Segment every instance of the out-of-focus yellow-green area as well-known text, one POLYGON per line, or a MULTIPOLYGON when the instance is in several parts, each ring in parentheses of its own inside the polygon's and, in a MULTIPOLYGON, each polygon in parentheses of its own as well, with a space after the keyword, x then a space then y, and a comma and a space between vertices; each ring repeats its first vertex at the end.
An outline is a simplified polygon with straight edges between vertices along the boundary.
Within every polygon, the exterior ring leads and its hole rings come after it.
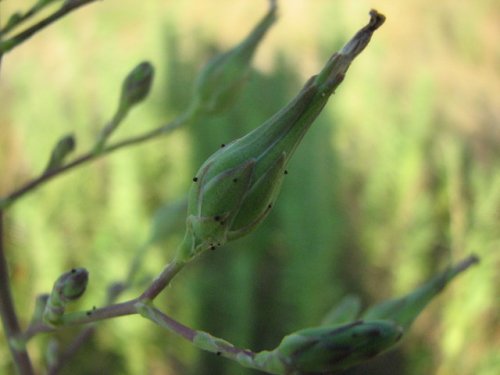
MULTIPOLYGON (((255 233, 200 258, 180 274, 157 301, 164 310, 182 322, 254 350, 272 349, 286 333, 315 324, 345 294, 359 294, 366 305, 408 292, 435 273, 473 252, 481 256, 481 263, 460 277, 424 312, 398 349, 379 359, 344 374, 439 375, 492 375, 500 373, 500 2, 492 0, 460 1, 280 0, 280 18, 256 54, 255 69, 237 104, 222 116, 204 120, 164 138, 118 152, 54 180, 12 206, 7 213, 7 248, 16 304, 24 326, 28 323, 36 295, 50 290, 55 278, 72 267, 86 267, 90 273, 89 289, 74 309, 102 305, 108 285, 124 276, 137 248, 147 241, 151 218, 157 208, 184 196, 198 167, 217 147, 255 127, 288 102, 311 75, 367 21, 371 6, 388 16, 386 22, 352 66, 346 78, 292 159, 282 192, 271 215, 255 233)), ((155 65, 157 73, 150 99, 132 112, 113 139, 128 137, 167 122, 186 108, 195 74, 214 52, 227 49, 243 38, 268 8, 265 0, 184 0, 156 1, 106 0, 80 9, 5 56, 0 75, 0 196, 9 193, 43 170, 53 145, 64 134, 75 133, 78 153, 88 150, 117 105, 121 80, 134 65, 147 58, 155 65)), ((201 351, 135 315, 98 324, 98 332, 63 371, 67 374, 258 374, 201 351)), ((167 235, 146 254, 137 286, 122 297, 134 297, 169 259, 182 234, 179 230, 167 235)), ((48 344, 55 336, 63 349, 77 330, 69 328, 56 336, 39 335, 28 346, 37 367, 42 369, 48 344)), ((0 21, 4 24, 11 13, 29 6, 31 1, 1 1, 0 21)), ((2 334, 0 340, 0 374, 13 373, 10 356, 2 334)))

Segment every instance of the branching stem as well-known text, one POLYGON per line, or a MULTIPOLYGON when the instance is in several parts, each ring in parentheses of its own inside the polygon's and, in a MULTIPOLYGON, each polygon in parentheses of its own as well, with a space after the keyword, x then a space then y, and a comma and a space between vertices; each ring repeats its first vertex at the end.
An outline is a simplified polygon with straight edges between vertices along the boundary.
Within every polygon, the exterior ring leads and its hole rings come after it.
POLYGON ((188 115, 184 115, 179 117, 166 125, 162 125, 146 133, 117 142, 106 147, 98 153, 90 151, 86 153, 66 164, 48 171, 33 179, 22 186, 7 196, 0 198, 0 208, 5 208, 14 203, 17 199, 34 190, 51 180, 79 166, 95 160, 108 154, 128 146, 136 145, 143 142, 154 139, 167 134, 189 121, 192 118, 188 115))
POLYGON ((0 43, 0 52, 8 52, 21 44, 46 27, 57 21, 73 11, 83 6, 98 1, 96 0, 66 0, 62 6, 56 11, 27 29, 0 43))

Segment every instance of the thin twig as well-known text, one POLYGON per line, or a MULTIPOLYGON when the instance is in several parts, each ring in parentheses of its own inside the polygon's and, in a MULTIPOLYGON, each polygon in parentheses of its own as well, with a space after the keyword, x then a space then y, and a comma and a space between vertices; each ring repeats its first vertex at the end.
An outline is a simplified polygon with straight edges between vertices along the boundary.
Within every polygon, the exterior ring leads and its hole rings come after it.
POLYGON ((24 375, 32 375, 34 372, 29 355, 24 345, 17 343, 15 339, 21 331, 12 298, 10 282, 8 273, 8 269, 4 246, 4 232, 3 223, 4 219, 3 212, 0 208, 0 314, 7 342, 19 374, 24 375))
POLYGON ((165 267, 164 269, 146 290, 138 299, 143 301, 147 300, 152 301, 167 287, 170 282, 180 270, 184 267, 186 263, 182 262, 178 262, 174 260, 165 267))
POLYGON ((51 4, 51 2, 47 2, 43 3, 37 1, 29 10, 21 14, 17 13, 15 22, 8 22, 6 26, 2 30, 0 27, 0 35, 6 35, 37 14, 47 6, 51 4))
POLYGON ((63 316, 59 325, 53 326, 41 321, 31 324, 23 334, 19 335, 20 339, 26 342, 39 333, 56 331, 58 328, 79 325, 92 323, 112 318, 129 315, 133 315, 137 313, 135 306, 138 300, 134 299, 124 302, 110 305, 100 308, 95 308, 85 311, 83 311, 68 313, 63 316))
POLYGON ((196 345, 197 343, 196 338, 201 335, 212 338, 212 345, 210 348, 203 346, 202 349, 212 351, 217 354, 234 360, 241 361, 241 357, 247 357, 251 360, 257 353, 247 349, 241 349, 226 341, 212 336, 205 332, 195 330, 175 320, 161 311, 157 308, 150 304, 146 304, 138 307, 142 316, 154 322, 160 326, 180 336, 196 345))
POLYGON ((123 140, 108 146, 99 153, 88 152, 75 159, 67 164, 48 171, 28 182, 7 196, 0 199, 0 208, 5 208, 9 206, 21 197, 37 188, 56 177, 81 165, 97 159, 103 156, 128 146, 135 145, 158 137, 169 133, 183 124, 188 121, 189 117, 182 116, 167 124, 160 126, 146 133, 123 140))
POLYGON ((46 27, 57 21, 65 16, 71 12, 83 6, 98 1, 96 0, 66 0, 62 6, 56 11, 50 15, 27 29, 4 41, 0 46, 4 46, 3 51, 5 53, 20 45, 34 35, 46 27))

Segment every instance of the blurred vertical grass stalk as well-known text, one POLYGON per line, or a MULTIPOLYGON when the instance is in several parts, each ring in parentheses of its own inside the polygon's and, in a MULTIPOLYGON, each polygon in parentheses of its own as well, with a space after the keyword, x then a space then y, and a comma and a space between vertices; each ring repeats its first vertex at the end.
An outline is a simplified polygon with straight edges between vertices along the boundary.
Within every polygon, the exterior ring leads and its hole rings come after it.
MULTIPOLYGON (((485 0, 469 5, 449 1, 438 4, 420 0, 384 5, 391 20, 367 62, 362 58, 336 98, 334 113, 324 113, 320 130, 315 128, 290 168, 280 204, 255 235, 203 259, 202 265, 169 290, 169 303, 185 320, 244 346, 270 348, 286 333, 316 319, 328 303, 321 293, 327 290, 332 300, 354 290, 375 301, 411 288, 447 261, 474 250, 483 258, 481 272, 464 276, 460 286, 448 290, 446 302, 436 303, 416 324, 417 339, 403 346, 405 365, 402 374, 487 375, 498 374, 498 320, 500 179, 498 78, 498 44, 487 37, 499 34, 499 5, 485 0), (312 168, 302 155, 311 155, 319 166, 312 168), (177 289, 186 279, 191 293, 184 301, 186 289, 177 289), (323 137, 331 121, 334 125, 330 139, 323 137), (306 261, 310 272, 295 272, 306 261), (416 19, 426 19, 427 25, 415 24, 416 19), (307 182, 298 177, 307 172, 307 182)), ((100 272, 91 274, 95 286, 120 276, 127 259, 122 258, 136 243, 153 209, 160 201, 177 196, 186 187, 173 180, 188 176, 219 144, 242 134, 274 112, 298 86, 293 77, 318 63, 313 54, 325 44, 330 52, 332 35, 342 35, 354 22, 353 2, 301 1, 292 3, 289 17, 282 17, 284 32, 276 31, 257 67, 256 79, 234 113, 167 140, 160 148, 144 147, 98 164, 97 170, 84 170, 27 199, 11 212, 8 225, 14 233, 10 241, 17 251, 11 259, 20 309, 29 312, 38 284, 48 287, 60 268, 53 259, 68 267, 83 263, 100 272), (276 63, 272 49, 284 60, 296 60, 299 44, 307 56, 295 66, 276 63), (333 14, 344 22, 342 27, 314 20, 333 14), (96 215, 78 215, 89 210, 96 215)), ((53 137, 44 136, 76 128, 84 140, 90 138, 89 123, 100 122, 114 103, 119 64, 149 55, 162 60, 166 49, 158 30, 164 30, 160 15, 169 13, 178 44, 201 50, 210 48, 199 35, 215 33, 225 46, 232 35, 222 31, 244 22, 236 1, 210 2, 211 14, 200 14, 199 2, 151 3, 140 8, 135 1, 123 0, 121 12, 110 18, 106 2, 33 42, 33 49, 18 50, 19 64, 3 63, 2 83, 9 91, 1 93, 0 188, 4 191, 42 165, 53 137), (68 87, 68 77, 87 77, 79 88, 68 87), (52 76, 41 73, 55 70, 59 73, 52 76), (152 22, 136 23, 138 17, 152 22)), ((122 373, 141 373, 136 362, 151 363, 151 371, 185 373, 190 361, 198 361, 193 374, 243 374, 243 370, 209 354, 194 353, 188 345, 175 346, 150 332, 150 328, 128 320, 105 326, 92 344, 99 348, 98 364, 111 365, 122 373)), ((178 110, 173 101, 183 87, 190 87, 201 56, 178 49, 167 55, 169 67, 177 60, 178 69, 159 77, 172 87, 167 100, 131 116, 131 123, 148 123, 178 110)), ((0 372, 10 372, 4 342, 0 343, 0 372)), ((154 272, 154 266, 168 258, 161 249, 146 268, 154 272)), ((87 300, 100 300, 99 291, 92 287, 87 300)), ((5 15, 13 3, 4 0, 0 5, 5 15)), ((88 358, 76 358, 84 373, 88 358)), ((35 353, 35 360, 42 361, 43 353, 35 353)))

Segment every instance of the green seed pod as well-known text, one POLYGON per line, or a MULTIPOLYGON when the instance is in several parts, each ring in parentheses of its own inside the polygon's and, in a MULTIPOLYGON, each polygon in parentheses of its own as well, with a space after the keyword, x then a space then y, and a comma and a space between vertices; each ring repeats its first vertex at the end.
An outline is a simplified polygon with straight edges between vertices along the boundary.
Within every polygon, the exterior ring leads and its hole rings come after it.
POLYGON ((384 17, 373 10, 370 21, 340 52, 333 55, 318 75, 310 78, 300 92, 291 102, 263 124, 243 137, 223 146, 203 163, 195 178, 189 194, 186 238, 178 252, 178 261, 186 261, 207 249, 214 249, 228 241, 248 234, 267 216, 279 192, 285 168, 291 156, 307 131, 321 111, 336 88, 342 81, 351 62, 367 44, 372 34, 383 22, 384 17))
POLYGON ((269 11, 246 38, 236 46, 227 52, 217 55, 208 62, 197 77, 194 88, 194 96, 192 106, 193 112, 204 113, 217 113, 229 107, 235 99, 245 82, 250 71, 250 64, 258 46, 271 26, 276 21, 276 7, 275 0, 272 0, 269 11))
POLYGON ((343 326, 311 328, 302 330, 285 337, 280 344, 272 353, 280 358, 289 373, 325 374, 345 369, 374 357, 395 345, 402 335, 402 329, 394 323, 387 321, 372 321, 368 322, 358 321, 343 326))
POLYGON ((86 269, 82 268, 76 268, 60 276, 55 283, 52 290, 45 307, 44 320, 49 323, 55 325, 59 323, 64 313, 66 305, 70 302, 78 299, 85 292, 88 281, 88 273, 86 269))
POLYGON ((51 156, 47 165, 45 169, 45 173, 49 172, 63 165, 65 158, 75 149, 76 145, 76 140, 72 134, 62 137, 54 147, 52 151, 51 156))

